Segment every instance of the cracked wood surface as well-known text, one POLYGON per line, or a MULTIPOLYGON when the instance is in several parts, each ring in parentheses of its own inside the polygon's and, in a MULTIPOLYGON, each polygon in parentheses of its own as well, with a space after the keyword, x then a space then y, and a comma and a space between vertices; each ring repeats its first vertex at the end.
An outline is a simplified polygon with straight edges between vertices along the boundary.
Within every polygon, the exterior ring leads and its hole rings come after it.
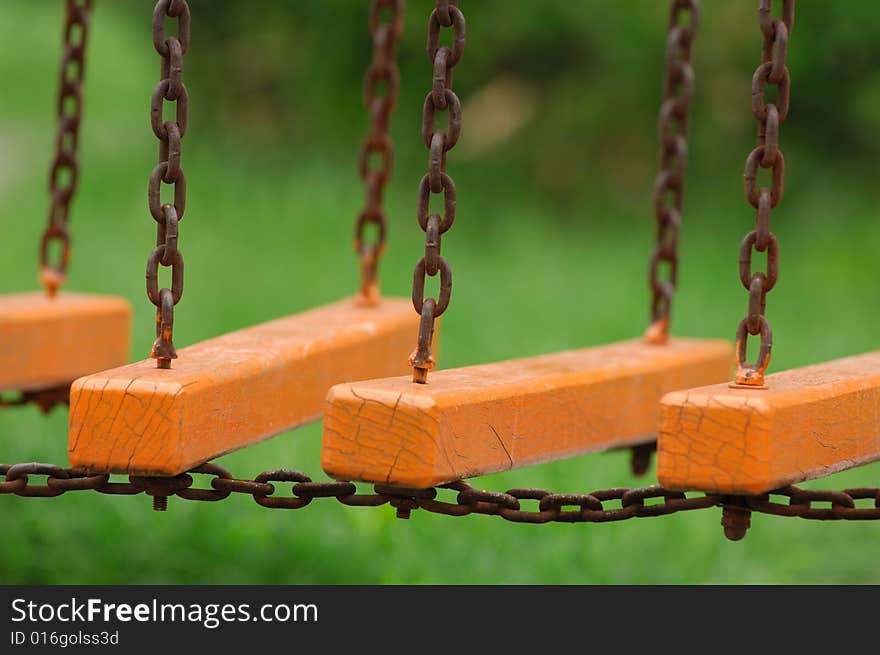
POLYGON ((772 374, 766 378, 767 390, 734 388, 722 384, 672 393, 663 398, 658 446, 658 477, 661 484, 671 488, 702 490, 718 493, 759 494, 801 481, 820 477, 880 458, 880 351, 772 374))
POLYGON ((337 382, 404 373, 419 321, 409 299, 385 299, 376 307, 362 307, 352 298, 285 318, 278 319, 180 349, 169 370, 156 369, 155 360, 146 360, 81 378, 72 386, 68 449, 71 466, 93 472, 110 472, 143 475, 174 475, 220 455, 267 438, 288 429, 319 418, 328 389, 337 382))
POLYGON ((650 345, 637 340, 531 358, 432 372, 427 385, 412 384, 410 376, 334 386, 328 396, 324 421, 322 467, 332 478, 424 487, 599 450, 651 441, 657 429, 660 397, 669 391, 730 378, 733 351, 730 344, 721 340, 673 339, 665 346, 650 345))
POLYGON ((128 359, 131 319, 130 303, 120 297, 62 292, 51 299, 41 292, 0 295, 0 391, 13 390, 36 390, 68 384, 82 375, 124 364, 128 359))

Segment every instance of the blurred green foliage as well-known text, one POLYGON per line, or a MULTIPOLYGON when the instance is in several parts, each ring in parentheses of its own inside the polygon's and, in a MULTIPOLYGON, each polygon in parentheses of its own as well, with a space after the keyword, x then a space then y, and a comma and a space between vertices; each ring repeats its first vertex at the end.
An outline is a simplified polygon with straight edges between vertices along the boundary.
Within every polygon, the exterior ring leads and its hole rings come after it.
MULTIPOLYGON (((444 253, 455 267, 456 291, 443 328, 442 365, 455 366, 593 344, 640 334, 647 321, 646 260, 653 236, 651 186, 655 171, 666 3, 660 0, 511 2, 463 0, 470 39, 454 83, 464 103, 464 131, 449 165, 459 187, 458 221, 444 240, 444 253)), ((722 538, 717 510, 609 525, 519 526, 488 517, 453 519, 416 513, 410 522, 395 521, 392 509, 355 510, 320 501, 297 513, 266 511, 242 497, 211 505, 171 500, 168 514, 152 513, 144 499, 72 494, 49 501, 0 498, 7 536, 0 552, 0 583, 488 583, 880 582, 873 545, 879 528, 871 524, 820 524, 758 515, 748 539, 733 545, 722 538)), ((364 199, 356 174, 357 149, 367 127, 360 92, 371 42, 365 28, 367 0, 234 1, 192 0, 194 40, 184 69, 193 112, 182 156, 190 191, 180 244, 187 257, 187 292, 176 314, 177 346, 335 299, 356 289, 357 265, 350 246, 352 220, 364 199)), ((876 163, 880 154, 880 25, 876 3, 800 0, 789 54, 794 104, 780 136, 787 163, 786 196, 772 217, 782 248, 782 273, 767 307, 776 338, 773 365, 776 370, 875 348, 878 318, 875 255, 880 239, 876 163)), ((149 97, 160 70, 149 32, 151 1, 97 0, 86 75, 81 187, 72 212, 75 248, 70 288, 125 295, 135 306, 134 360, 147 355, 154 320, 143 290, 143 267, 154 233, 144 191, 158 148, 149 127, 149 97)), ((736 272, 738 245, 754 218, 740 191, 743 160, 755 141, 749 82, 761 52, 754 0, 706 0, 694 57, 697 79, 675 333, 729 337, 747 305, 736 272)), ((7 82, 0 106, 0 188, 3 253, 0 292, 36 288, 35 252, 44 219, 62 15, 62 0, 3 0, 0 10, 0 78, 7 82)), ((421 103, 431 83, 423 36, 430 0, 411 0, 400 54, 403 89, 393 127, 398 159, 388 198, 391 235, 382 279, 386 294, 406 295, 423 238, 414 221, 415 190, 428 158, 419 136, 421 103)), ((642 483, 630 476, 624 452, 589 456, 488 477, 477 484, 492 489, 537 485, 569 492, 642 483)), ((0 460, 65 462, 66 414, 24 409, 0 414, 0 460)), ((302 468, 319 479, 320 427, 315 424, 220 459, 241 477, 274 467, 302 468)), ((875 465, 814 482, 813 486, 877 485, 875 465)))

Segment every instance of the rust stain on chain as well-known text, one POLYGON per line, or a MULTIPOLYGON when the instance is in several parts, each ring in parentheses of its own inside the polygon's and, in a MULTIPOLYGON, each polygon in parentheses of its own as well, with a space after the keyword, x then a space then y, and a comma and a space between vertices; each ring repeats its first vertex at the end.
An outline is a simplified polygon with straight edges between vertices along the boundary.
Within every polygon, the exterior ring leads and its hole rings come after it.
MULTIPOLYGON (((700 17, 700 0, 671 0, 665 51, 665 74, 662 101, 658 119, 658 130, 660 146, 660 168, 654 182, 654 208, 657 232, 655 247, 649 259, 649 286, 652 294, 650 306, 651 322, 643 336, 648 344, 663 345, 668 343, 672 304, 677 284, 679 262, 678 245, 683 212, 684 187, 688 154, 688 130, 695 78, 691 57, 700 17), (667 278, 662 277, 662 264, 668 265, 667 278)), ((632 449, 631 470, 637 476, 644 475, 650 466, 651 456, 655 449, 655 444, 646 444, 632 449)))
POLYGON ((644 337, 649 343, 662 344, 667 342, 672 302, 676 287, 679 261, 678 242, 683 210, 684 183, 687 164, 689 115, 694 84, 694 73, 691 63, 691 53, 699 20, 700 6, 698 0, 672 0, 665 52, 665 67, 664 96, 659 115, 658 126, 660 141, 660 169, 654 181, 654 201, 657 230, 656 246, 649 260, 649 284, 652 292, 651 307, 651 323, 644 337), (668 265, 668 277, 664 279, 661 272, 661 264, 668 265))
POLYGON ((754 496, 706 494, 669 490, 659 486, 601 489, 589 493, 561 494, 538 488, 520 488, 499 492, 479 490, 463 480, 433 488, 419 489, 374 485, 374 493, 358 494, 356 485, 347 481, 314 482, 306 473, 289 469, 265 470, 252 480, 234 478, 228 470, 214 463, 207 463, 180 475, 164 478, 129 476, 128 482, 111 482, 106 474, 91 475, 49 464, 28 463, 13 465, 0 465, 0 495, 12 494, 24 497, 56 497, 68 492, 92 490, 109 495, 150 495, 154 500, 154 509, 164 511, 171 496, 193 501, 216 502, 235 494, 250 495, 261 506, 273 509, 302 509, 318 498, 334 498, 341 504, 358 507, 374 507, 390 504, 401 518, 409 518, 413 510, 422 509, 432 513, 458 517, 473 514, 493 515, 516 523, 601 523, 669 515, 674 513, 719 507, 723 509, 722 523, 726 536, 733 540, 741 540, 749 526, 751 512, 813 520, 880 520, 880 488, 871 487, 837 490, 806 490, 791 486, 754 496), (46 484, 31 484, 30 476, 47 476, 46 484), (209 476, 206 487, 193 486, 199 476, 209 476), (438 499, 438 494, 456 493, 452 502, 438 499), (279 484, 291 484, 289 496, 279 492, 279 484), (523 508, 525 502, 537 502, 537 509, 523 508), (773 497, 785 498, 788 502, 780 502, 773 497))
POLYGON ((770 362, 772 346, 772 330, 765 316, 767 295, 776 283, 778 276, 779 245, 776 237, 770 230, 771 211, 783 197, 785 160, 779 145, 779 128, 787 116, 790 104, 790 75, 786 63, 788 44, 794 20, 795 0, 782 0, 782 19, 772 19, 772 0, 759 0, 759 24, 763 39, 761 63, 752 77, 751 110, 758 124, 757 144, 747 157, 744 170, 744 196, 756 212, 755 229, 747 234, 741 244, 739 263, 739 275, 741 282, 749 293, 748 314, 738 324, 736 332, 736 373, 732 385, 764 389, 764 376, 770 362), (760 335, 760 348, 756 363, 747 363, 747 343, 749 335, 760 335), (752 251, 767 252, 767 272, 751 271, 752 251), (771 169, 771 187, 757 188, 758 168, 771 169), (766 103, 764 89, 767 84, 778 86, 776 103, 766 103))
POLYGON ((63 50, 59 75, 59 93, 57 101, 57 114, 58 124, 55 145, 56 152, 50 171, 49 185, 51 202, 47 225, 42 235, 39 252, 40 280, 49 296, 53 298, 65 280, 71 256, 71 241, 68 229, 69 209, 77 187, 79 169, 78 164, 78 143, 82 112, 82 87, 85 65, 84 61, 92 4, 92 0, 67 0, 63 50), (50 249, 53 242, 59 242, 61 251, 56 262, 51 262, 50 249))
POLYGON ((150 175, 148 187, 148 205, 150 213, 157 224, 156 246, 148 258, 146 270, 146 294, 157 310, 155 333, 156 337, 149 356, 156 360, 158 368, 171 368, 171 362, 177 355, 173 342, 173 320, 174 308, 183 296, 184 257, 178 248, 179 223, 184 217, 186 201, 186 179, 181 164, 181 143, 188 126, 188 93, 183 81, 183 61, 190 44, 191 34, 191 14, 186 0, 159 0, 155 6, 152 19, 153 46, 161 58, 160 81, 152 93, 150 112, 152 132, 160 142, 159 162, 150 175), (159 265, 172 268, 172 289, 158 288, 159 265), (173 203, 161 204, 161 184, 174 185, 173 203), (165 37, 165 22, 168 17, 178 19, 178 36, 165 37), (165 101, 175 103, 175 121, 163 121, 165 101))
POLYGON ((455 184, 446 171, 447 154, 457 143, 461 130, 461 102, 452 88, 453 70, 462 58, 466 42, 466 24, 464 15, 457 5, 457 0, 437 0, 428 22, 427 54, 432 66, 432 86, 424 101, 422 123, 422 137, 429 154, 429 170, 419 184, 417 214, 419 226, 426 233, 425 254, 418 262, 414 271, 412 298, 415 310, 421 317, 416 350, 410 355, 409 363, 413 370, 413 383, 427 384, 428 373, 436 364, 432 349, 435 321, 447 310, 452 294, 452 269, 441 255, 441 236, 452 227, 455 218, 456 196, 455 184), (425 298, 425 278, 440 274, 440 291, 438 299, 425 298), (430 195, 443 193, 444 211, 443 215, 429 213, 430 195), (448 128, 446 132, 436 131, 435 122, 437 111, 448 111, 448 128), (440 31, 445 27, 453 30, 453 47, 440 46, 440 31))
POLYGON ((398 100, 400 81, 396 60, 398 43, 403 29, 404 0, 373 0, 369 12, 368 27, 373 40, 373 58, 365 76, 364 87, 364 101, 370 120, 369 132, 362 145, 359 158, 359 175, 365 186, 366 196, 365 205, 355 220, 355 250, 360 257, 361 279, 360 300, 367 305, 376 305, 379 300, 378 267, 384 253, 387 234, 387 222, 383 201, 385 188, 391 176, 394 156, 393 145, 389 132, 390 120, 398 100), (369 224, 375 225, 378 232, 373 243, 366 240, 366 229, 369 224), (377 156, 381 162, 380 168, 372 169, 369 160, 377 156), (380 21, 383 9, 389 10, 390 16, 387 22, 380 21))

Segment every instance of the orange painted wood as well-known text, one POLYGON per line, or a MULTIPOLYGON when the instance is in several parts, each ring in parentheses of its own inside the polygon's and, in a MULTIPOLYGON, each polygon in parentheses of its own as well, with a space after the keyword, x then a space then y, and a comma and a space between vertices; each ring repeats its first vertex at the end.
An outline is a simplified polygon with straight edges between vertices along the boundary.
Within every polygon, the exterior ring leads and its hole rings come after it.
POLYGON ((773 374, 765 378, 766 390, 735 388, 722 384, 671 393, 662 400, 662 419, 658 442, 658 476, 662 485, 674 488, 738 494, 759 494, 794 483, 823 476, 880 458, 880 351, 773 374))
POLYGON ((666 345, 651 345, 638 340, 518 360, 432 372, 426 385, 415 384, 405 377, 338 385, 329 392, 324 420, 322 466, 331 477, 425 488, 464 478, 611 448, 652 441, 659 417, 659 401, 664 393, 695 384, 726 379, 731 375, 732 346, 719 340, 673 339, 666 345))
POLYGON ((155 360, 147 360, 81 378, 72 386, 68 449, 71 466, 94 472, 112 472, 142 475, 174 475, 220 455, 257 442, 291 428, 319 418, 328 388, 341 381, 404 373, 408 369, 407 358, 415 341, 419 319, 409 299, 383 299, 377 307, 365 307, 351 298, 296 315, 271 321, 181 349, 169 370, 156 369, 155 360))
POLYGON ((61 292, 51 299, 43 291, 0 296, 0 390, 14 390, 31 391, 70 384, 75 378, 96 371, 122 364, 127 361, 130 340, 131 308, 127 301, 119 297, 61 292))

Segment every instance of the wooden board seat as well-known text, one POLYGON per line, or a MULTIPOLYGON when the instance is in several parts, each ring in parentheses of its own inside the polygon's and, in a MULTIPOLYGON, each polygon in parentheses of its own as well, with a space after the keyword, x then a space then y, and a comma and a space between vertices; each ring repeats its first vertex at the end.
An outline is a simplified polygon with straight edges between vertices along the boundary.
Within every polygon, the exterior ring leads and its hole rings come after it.
POLYGON ((175 475, 220 455, 254 443, 291 428, 319 418, 328 388, 341 381, 404 373, 420 320, 409 299, 384 299, 375 307, 365 307, 352 298, 292 316, 278 319, 180 349, 171 369, 157 369, 154 359, 142 361, 81 378, 72 385, 68 448, 71 466, 91 472, 109 472, 142 475, 175 475))
POLYGON ((733 388, 725 384, 674 392, 663 398, 661 411, 662 417, 658 443, 658 476, 662 485, 672 488, 735 494, 759 494, 801 481, 823 476, 880 458, 880 351, 772 374, 765 378, 766 389, 733 388))
POLYGON ((333 386, 328 396, 323 429, 322 467, 331 477, 419 488, 595 451, 652 441, 658 422, 660 397, 671 390, 730 378, 733 347, 723 340, 671 339, 667 345, 653 345, 637 340, 531 358, 432 372, 426 385, 413 384, 409 376, 333 386))
POLYGON ((67 385, 79 376, 125 363, 128 357, 132 308, 125 299, 111 296, 62 292, 51 298, 41 292, 0 295, 0 391, 35 391, 67 385))

